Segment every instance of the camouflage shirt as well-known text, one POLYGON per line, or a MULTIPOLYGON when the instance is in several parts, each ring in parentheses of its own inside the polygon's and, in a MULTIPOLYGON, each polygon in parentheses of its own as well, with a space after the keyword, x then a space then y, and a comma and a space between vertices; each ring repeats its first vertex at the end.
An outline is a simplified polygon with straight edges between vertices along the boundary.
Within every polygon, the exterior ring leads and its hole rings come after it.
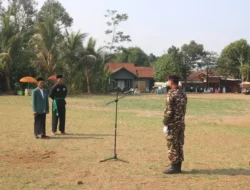
POLYGON ((185 94, 179 89, 170 89, 167 95, 166 102, 166 108, 164 112, 164 117, 163 122, 165 126, 166 126, 173 123, 180 122, 185 122, 185 116, 186 110, 187 98, 185 94))

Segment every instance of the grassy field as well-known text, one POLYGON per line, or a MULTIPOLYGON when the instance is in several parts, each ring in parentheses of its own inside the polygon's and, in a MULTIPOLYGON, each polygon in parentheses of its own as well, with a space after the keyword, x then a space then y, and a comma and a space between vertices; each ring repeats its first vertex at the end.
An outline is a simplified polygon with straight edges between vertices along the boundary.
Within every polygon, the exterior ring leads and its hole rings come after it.
MULTIPOLYGON (((100 163, 99 161, 113 155, 114 127, 114 118, 115 104, 104 106, 106 102, 113 100, 115 96, 87 96, 71 97, 67 99, 67 109, 66 130, 68 134, 64 136, 58 135, 47 140, 33 139, 33 120, 30 97, 0 96, 0 190, 21 189, 29 190, 48 189, 56 190, 81 189, 107 190, 112 189, 127 190, 196 189, 250 189, 250 96, 240 95, 215 95, 188 95, 188 101, 186 121, 186 136, 184 149, 185 153, 185 161, 183 165, 183 174, 177 175, 164 175, 160 172, 168 167, 167 149, 162 127, 162 117, 165 101, 165 95, 147 95, 126 97, 119 102, 117 152, 119 158, 129 161, 129 163, 111 161, 100 163), (77 181, 83 181, 82 185, 77 185, 77 181)), ((51 113, 47 117, 47 134, 51 135, 51 113)))

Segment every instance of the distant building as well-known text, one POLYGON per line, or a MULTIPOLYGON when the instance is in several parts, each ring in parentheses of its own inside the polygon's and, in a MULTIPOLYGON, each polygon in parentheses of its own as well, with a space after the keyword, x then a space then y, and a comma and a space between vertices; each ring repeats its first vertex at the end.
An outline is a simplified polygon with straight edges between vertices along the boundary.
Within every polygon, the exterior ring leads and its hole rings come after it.
POLYGON ((190 74, 187 80, 186 91, 188 92, 192 91, 195 92, 199 92, 202 88, 202 90, 206 89, 207 83, 208 85, 208 89, 211 90, 213 91, 211 92, 219 91, 217 90, 223 91, 223 89, 227 92, 236 93, 236 92, 240 93, 241 91, 240 85, 241 83, 241 79, 233 79, 232 77, 228 77, 222 76, 216 71, 213 70, 208 72, 208 77, 206 71, 195 71, 190 74), (208 82, 207 80, 208 78, 208 82))
POLYGON ((141 92, 150 92, 154 84, 154 80, 153 75, 154 77, 154 71, 152 67, 137 67, 132 63, 107 63, 105 66, 111 74, 110 87, 113 88, 119 87, 122 91, 130 90, 128 89, 132 88, 136 88, 137 87, 140 91, 141 92))

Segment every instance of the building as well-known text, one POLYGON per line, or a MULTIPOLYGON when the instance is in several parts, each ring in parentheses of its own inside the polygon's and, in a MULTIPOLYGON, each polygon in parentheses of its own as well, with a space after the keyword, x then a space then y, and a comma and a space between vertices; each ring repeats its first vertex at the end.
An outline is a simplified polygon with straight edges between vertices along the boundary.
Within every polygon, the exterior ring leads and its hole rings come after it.
POLYGON ((150 92, 154 84, 154 80, 153 75, 154 75, 154 71, 152 67, 137 67, 132 63, 107 63, 105 66, 111 74, 110 80, 110 84, 111 88, 115 88, 118 87, 123 91, 129 90, 130 88, 134 88, 138 87, 138 89, 142 92, 150 92))
POLYGON ((212 92, 221 91, 229 92, 234 93, 240 93, 241 91, 240 85, 241 81, 241 79, 233 79, 232 77, 228 77, 222 76, 216 71, 213 70, 208 72, 208 77, 206 71, 195 71, 190 74, 187 80, 186 91, 189 92, 191 91, 196 92, 204 91, 205 90, 208 84, 208 89, 212 91, 212 92), (207 80, 208 78, 208 82, 207 80))

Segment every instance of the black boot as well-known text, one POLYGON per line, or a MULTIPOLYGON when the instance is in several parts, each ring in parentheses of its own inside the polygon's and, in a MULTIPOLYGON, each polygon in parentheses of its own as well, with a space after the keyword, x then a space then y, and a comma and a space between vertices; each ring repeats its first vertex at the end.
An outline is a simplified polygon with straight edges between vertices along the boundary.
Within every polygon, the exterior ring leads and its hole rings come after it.
POLYGON ((181 168, 182 166, 182 162, 179 162, 177 165, 178 170, 181 172, 182 172, 181 168))
POLYGON ((181 168, 182 162, 180 162, 176 164, 171 164, 171 167, 168 169, 164 171, 163 170, 163 174, 176 174, 181 173, 181 168))

